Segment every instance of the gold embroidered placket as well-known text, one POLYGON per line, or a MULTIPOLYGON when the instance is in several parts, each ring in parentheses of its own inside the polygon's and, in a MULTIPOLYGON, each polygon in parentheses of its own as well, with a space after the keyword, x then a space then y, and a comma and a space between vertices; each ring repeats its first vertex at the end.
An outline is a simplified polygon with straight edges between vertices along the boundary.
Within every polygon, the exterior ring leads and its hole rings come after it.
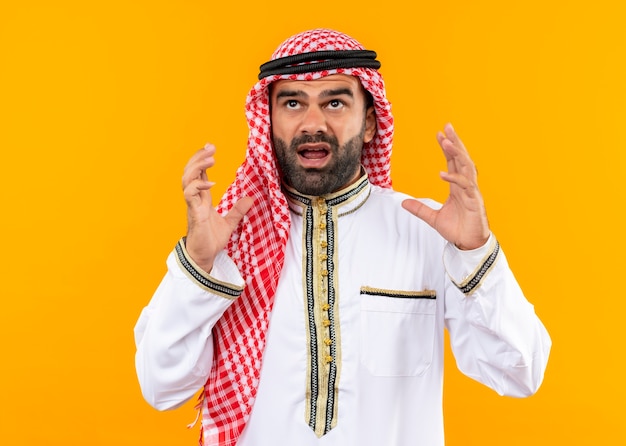
POLYGON ((292 189, 287 189, 286 193, 293 206, 291 211, 302 217, 303 275, 304 314, 307 345, 307 364, 305 414, 305 421, 318 437, 322 437, 337 425, 338 401, 338 392, 341 368, 341 346, 337 265, 337 227, 340 217, 354 213, 366 202, 371 191, 367 176, 363 175, 357 182, 341 192, 324 197, 303 196, 292 189))
POLYGON ((308 424, 319 438, 336 425, 337 406, 336 402, 337 392, 338 368, 340 362, 338 346, 333 340, 338 338, 339 327, 337 321, 336 277, 333 271, 334 260, 328 255, 337 251, 334 243, 337 218, 336 211, 329 209, 324 198, 317 198, 311 201, 304 214, 304 222, 303 241, 305 250, 304 293, 306 300, 307 318, 309 322, 308 338, 310 351, 308 369, 306 416, 308 424))

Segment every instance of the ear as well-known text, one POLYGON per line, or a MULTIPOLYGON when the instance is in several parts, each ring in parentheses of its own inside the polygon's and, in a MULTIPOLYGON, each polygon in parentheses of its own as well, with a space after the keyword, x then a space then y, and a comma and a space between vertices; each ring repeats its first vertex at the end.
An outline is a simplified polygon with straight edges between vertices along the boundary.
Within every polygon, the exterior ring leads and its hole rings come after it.
POLYGON ((366 109, 365 124, 364 143, 369 143, 373 138, 375 134, 377 126, 376 123, 376 116, 374 106, 371 106, 366 109))

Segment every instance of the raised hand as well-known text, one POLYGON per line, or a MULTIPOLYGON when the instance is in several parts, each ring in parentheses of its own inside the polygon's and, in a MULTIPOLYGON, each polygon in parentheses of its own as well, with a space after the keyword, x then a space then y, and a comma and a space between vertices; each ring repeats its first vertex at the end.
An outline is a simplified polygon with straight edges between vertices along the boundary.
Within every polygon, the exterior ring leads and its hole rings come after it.
POLYGON ((468 250, 477 248, 485 244, 489 237, 490 231, 483 200, 477 184, 477 170, 466 149, 451 125, 447 124, 444 128, 444 132, 439 132, 436 136, 446 158, 448 172, 440 172, 440 177, 451 185, 449 196, 441 208, 436 210, 416 200, 410 199, 405 200, 402 204, 404 208, 427 223, 440 233, 445 239, 454 244, 460 249, 468 250))
POLYGON ((213 207, 210 189, 215 183, 209 181, 206 171, 214 165, 215 161, 214 156, 216 149, 212 144, 206 144, 204 148, 195 153, 190 159, 185 167, 182 179, 182 185, 187 208, 188 227, 186 241, 186 250, 197 265, 207 272, 211 271, 215 258, 220 251, 224 249, 232 233, 253 204, 253 199, 249 197, 241 198, 225 216, 221 216, 213 207))

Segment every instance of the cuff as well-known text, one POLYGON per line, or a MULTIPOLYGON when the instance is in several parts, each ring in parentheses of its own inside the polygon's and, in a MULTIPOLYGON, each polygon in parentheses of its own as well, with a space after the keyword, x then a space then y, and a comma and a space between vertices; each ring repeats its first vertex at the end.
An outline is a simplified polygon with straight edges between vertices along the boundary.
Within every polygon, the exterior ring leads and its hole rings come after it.
POLYGON ((220 252, 215 260, 213 269, 210 274, 201 269, 191 258, 187 252, 185 246, 185 237, 180 239, 175 248, 176 259, 179 266, 184 273, 196 284, 206 291, 230 299, 235 299, 242 294, 244 287, 244 282, 236 266, 224 252, 220 252))
POLYGON ((454 284, 463 294, 468 295, 474 292, 482 283, 497 261, 500 251, 500 245, 492 233, 487 242, 481 247, 471 250, 460 250, 450 243, 447 244, 444 250, 444 265, 449 277, 454 284))

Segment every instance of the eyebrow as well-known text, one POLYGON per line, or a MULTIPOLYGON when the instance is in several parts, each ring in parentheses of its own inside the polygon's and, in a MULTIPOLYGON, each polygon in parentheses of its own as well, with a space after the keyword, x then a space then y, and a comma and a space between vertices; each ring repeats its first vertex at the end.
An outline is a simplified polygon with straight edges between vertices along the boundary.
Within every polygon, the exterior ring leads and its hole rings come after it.
MULTIPOLYGON (((321 98, 332 97, 337 96, 346 95, 352 98, 355 96, 352 90, 348 88, 339 88, 337 89, 331 89, 322 91, 319 96, 321 98)), ((282 90, 277 93, 276 99, 293 97, 308 97, 308 94, 301 90, 282 90)))

